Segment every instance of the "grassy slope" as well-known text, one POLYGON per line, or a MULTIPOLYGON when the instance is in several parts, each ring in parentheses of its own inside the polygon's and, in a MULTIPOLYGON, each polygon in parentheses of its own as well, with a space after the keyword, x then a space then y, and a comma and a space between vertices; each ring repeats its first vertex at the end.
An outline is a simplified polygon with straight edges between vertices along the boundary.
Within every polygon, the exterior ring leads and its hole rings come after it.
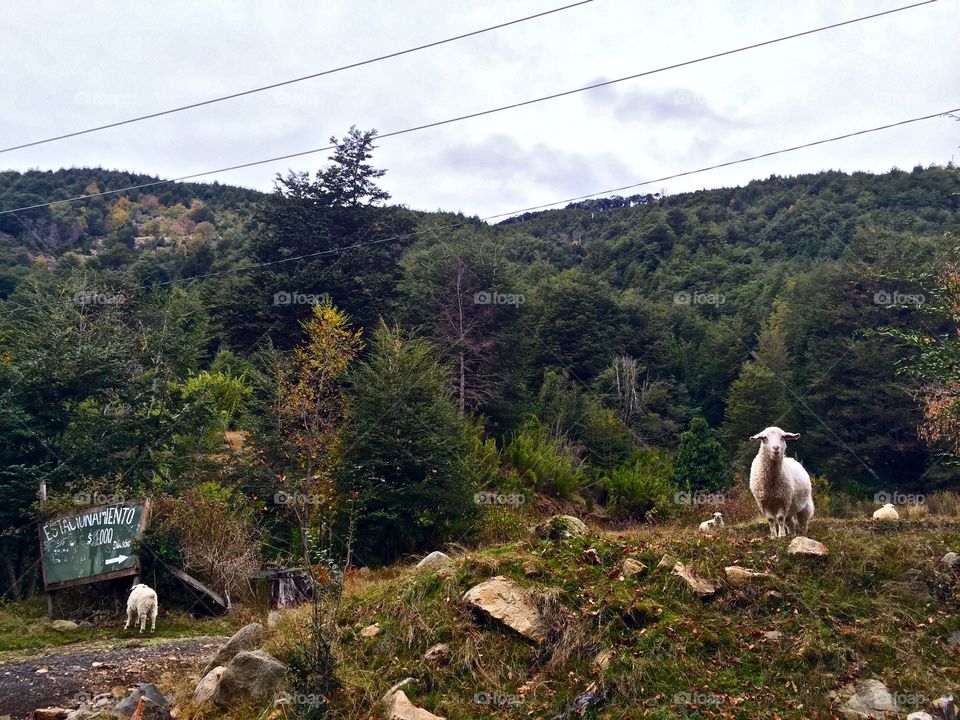
MULTIPOLYGON (((786 540, 768 540, 757 525, 732 527, 714 540, 671 526, 562 542, 527 540, 458 556, 456 573, 447 578, 392 571, 354 588, 342 607, 341 677, 346 689, 334 700, 335 718, 367 718, 389 685, 410 675, 419 683, 407 693, 415 703, 447 718, 553 718, 568 710, 573 699, 595 681, 606 691, 606 701, 583 715, 588 718, 829 718, 831 692, 852 679, 878 677, 894 692, 929 698, 960 689, 957 655, 943 644, 946 635, 959 628, 960 580, 938 562, 947 549, 960 547, 960 526, 912 523, 885 529, 863 522, 828 520, 815 522, 810 534, 831 548, 827 559, 803 559, 786 555, 786 540), (508 575, 539 592, 550 621, 551 637, 545 648, 537 648, 504 630, 477 621, 463 608, 459 597, 472 585, 498 574, 508 575), (724 566, 734 564, 778 575, 768 587, 733 588, 724 584, 715 600, 701 601, 657 563, 665 554, 690 563, 700 575, 722 581, 724 566), (452 644, 452 661, 432 669, 420 659, 425 650, 439 641, 452 644), (634 578, 623 580, 617 569, 627 556, 643 561, 648 570, 634 578), (592 657, 606 647, 614 650, 613 662, 603 674, 591 669, 592 657), (358 630, 376 620, 384 630, 373 639, 361 639, 358 630), (501 704, 477 704, 477 693, 501 694, 501 704), (602 564, 584 561, 583 550, 595 546, 602 564), (785 640, 770 642, 762 632, 780 630, 785 640), (781 597, 763 598, 766 589, 775 589, 781 597)), ((279 654, 295 633, 273 639, 272 649, 279 654)))

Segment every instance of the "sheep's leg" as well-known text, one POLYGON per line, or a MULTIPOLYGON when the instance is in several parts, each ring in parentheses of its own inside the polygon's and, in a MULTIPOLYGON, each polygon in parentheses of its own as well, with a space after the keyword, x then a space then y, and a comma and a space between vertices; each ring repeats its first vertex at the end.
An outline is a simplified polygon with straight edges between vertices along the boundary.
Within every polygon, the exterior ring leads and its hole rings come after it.
POLYGON ((124 624, 124 629, 128 629, 133 618, 133 609, 128 607, 127 613, 127 617, 125 625, 124 624))
POLYGON ((777 538, 778 536, 777 522, 775 517, 769 516, 767 517, 770 530, 770 538, 777 538))
POLYGON ((778 514, 776 518, 777 528, 778 537, 786 537, 787 533, 785 517, 783 514, 778 514))
POLYGON ((156 620, 158 612, 158 608, 157 604, 154 604, 151 610, 151 632, 155 631, 156 620))
POLYGON ((138 609, 138 613, 140 625, 139 633, 143 633, 145 627, 147 619, 147 613, 143 611, 138 609))

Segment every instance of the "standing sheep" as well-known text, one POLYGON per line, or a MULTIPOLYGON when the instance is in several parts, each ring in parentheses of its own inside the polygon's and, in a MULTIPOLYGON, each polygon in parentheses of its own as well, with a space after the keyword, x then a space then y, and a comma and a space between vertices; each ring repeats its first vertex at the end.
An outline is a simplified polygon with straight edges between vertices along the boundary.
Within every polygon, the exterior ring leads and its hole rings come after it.
POLYGON ((718 527, 723 527, 724 523, 721 512, 714 512, 712 518, 703 522, 699 526, 699 531, 703 533, 709 533, 718 527))
POLYGON ((788 533, 788 524, 793 533, 805 535, 814 512, 811 481, 807 472, 799 462, 785 456, 787 440, 799 439, 800 434, 786 432, 777 427, 768 427, 750 438, 760 441, 760 448, 751 465, 750 489, 769 524, 771 537, 785 537, 788 533))
POLYGON ((140 633, 143 632, 148 616, 151 620, 151 633, 155 630, 156 619, 158 611, 158 601, 156 592, 144 583, 133 586, 127 602, 127 618, 124 629, 128 628, 135 613, 140 626, 140 633))

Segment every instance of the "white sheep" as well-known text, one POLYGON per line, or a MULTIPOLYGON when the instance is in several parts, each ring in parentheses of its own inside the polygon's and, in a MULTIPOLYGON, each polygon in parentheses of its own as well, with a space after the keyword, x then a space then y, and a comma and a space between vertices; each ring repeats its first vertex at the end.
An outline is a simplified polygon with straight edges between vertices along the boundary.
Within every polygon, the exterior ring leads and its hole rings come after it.
POLYGON ((750 488, 763 514, 767 517, 771 537, 784 537, 791 531, 797 534, 805 535, 814 512, 811 481, 807 472, 799 462, 786 456, 786 440, 798 439, 800 434, 786 432, 777 427, 768 427, 750 438, 760 441, 760 448, 751 465, 750 488))
POLYGON ((699 531, 703 533, 710 533, 717 527, 723 527, 724 523, 722 515, 720 512, 714 512, 712 518, 703 522, 699 526, 699 531))
POLYGON ((156 619, 158 611, 158 601, 156 592, 144 583, 133 586, 127 602, 127 618, 124 629, 128 628, 136 613, 142 634, 149 615, 151 621, 151 633, 155 630, 156 619))
POLYGON ((895 521, 899 520, 899 514, 894 505, 889 502, 882 507, 873 512, 873 518, 875 519, 887 521, 895 521))

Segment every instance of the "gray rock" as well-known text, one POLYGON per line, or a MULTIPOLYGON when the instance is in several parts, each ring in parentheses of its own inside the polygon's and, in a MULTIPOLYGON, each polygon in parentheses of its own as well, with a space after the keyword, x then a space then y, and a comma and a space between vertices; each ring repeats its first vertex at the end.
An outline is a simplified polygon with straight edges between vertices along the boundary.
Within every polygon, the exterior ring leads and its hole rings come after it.
POLYGON ((396 683, 387 690, 381 698, 381 702, 388 706, 392 699, 393 695, 408 685, 416 685, 416 680, 411 677, 406 677, 396 683))
POLYGON ((193 704, 199 706, 211 701, 216 694, 219 686, 221 677, 226 668, 223 666, 216 666, 200 680, 195 689, 193 696, 193 704))
POLYGON ((941 560, 942 563, 948 567, 953 568, 957 567, 960 562, 960 556, 957 552, 950 551, 945 554, 941 560))
POLYGON ((559 540, 574 537, 582 537, 588 534, 588 528, 580 519, 573 516, 565 515, 555 515, 537 525, 534 531, 536 535, 542 539, 548 539, 559 540))
POLYGON ((919 711, 911 713, 907 716, 907 720, 936 720, 933 716, 926 712, 922 711, 919 711))
POLYGON ((632 558, 627 558, 623 560, 622 567, 622 574, 627 578, 643 573, 646 569, 645 565, 637 560, 632 558))
POLYGON ((751 570, 738 566, 726 566, 725 572, 728 582, 733 585, 738 586, 748 585, 761 583, 776 578, 773 574, 751 570))
POLYGON ((386 709, 386 716, 387 720, 445 720, 445 718, 435 715, 424 709, 413 705, 401 689, 392 695, 386 709))
POLYGON ((241 699, 250 699, 271 704, 276 697, 279 687, 286 673, 287 667, 263 650, 241 652, 234 656, 224 669, 212 699, 217 705, 228 706, 241 699))
POLYGON ((802 536, 798 536, 793 538, 788 547, 788 553, 794 555, 817 556, 815 557, 827 556, 829 552, 826 546, 815 540, 802 536))
POLYGON ((130 694, 114 706, 114 711, 128 717, 133 715, 142 697, 144 701, 143 718, 168 720, 170 702, 158 688, 153 683, 144 683, 139 685, 130 694))
POLYGON ((512 579, 504 576, 497 576, 475 586, 466 592, 462 598, 467 606, 484 614, 506 626, 532 641, 539 643, 545 639, 545 630, 542 617, 530 593, 512 579))
POLYGON ((717 592, 716 585, 709 581, 694 574, 691 569, 682 563, 677 562, 670 573, 680 578, 686 583, 690 590, 700 597, 705 598, 712 596, 717 592))
POLYGON ((863 720, 884 717, 885 712, 897 712, 898 708, 893 697, 883 683, 875 679, 867 679, 856 683, 849 698, 839 709, 841 716, 846 720, 863 720))
POLYGON ((418 562, 415 569, 420 570, 433 570, 450 565, 453 561, 448 555, 440 551, 433 551, 418 562))
POLYGON ((278 612, 272 609, 268 614, 267 619, 267 623, 268 627, 275 627, 279 625, 282 621, 282 615, 278 612))
POLYGON ((951 647, 955 647, 960 645, 960 630, 952 632, 947 638, 946 643, 951 647))
POLYGON ((75 630, 79 628, 78 624, 69 620, 63 619, 58 619, 51 622, 51 627, 56 630, 63 632, 75 630))
POLYGON ((264 627, 258 623, 253 623, 245 626, 238 631, 220 648, 203 670, 204 676, 217 666, 226 666, 238 653, 258 648, 264 639, 264 627))

